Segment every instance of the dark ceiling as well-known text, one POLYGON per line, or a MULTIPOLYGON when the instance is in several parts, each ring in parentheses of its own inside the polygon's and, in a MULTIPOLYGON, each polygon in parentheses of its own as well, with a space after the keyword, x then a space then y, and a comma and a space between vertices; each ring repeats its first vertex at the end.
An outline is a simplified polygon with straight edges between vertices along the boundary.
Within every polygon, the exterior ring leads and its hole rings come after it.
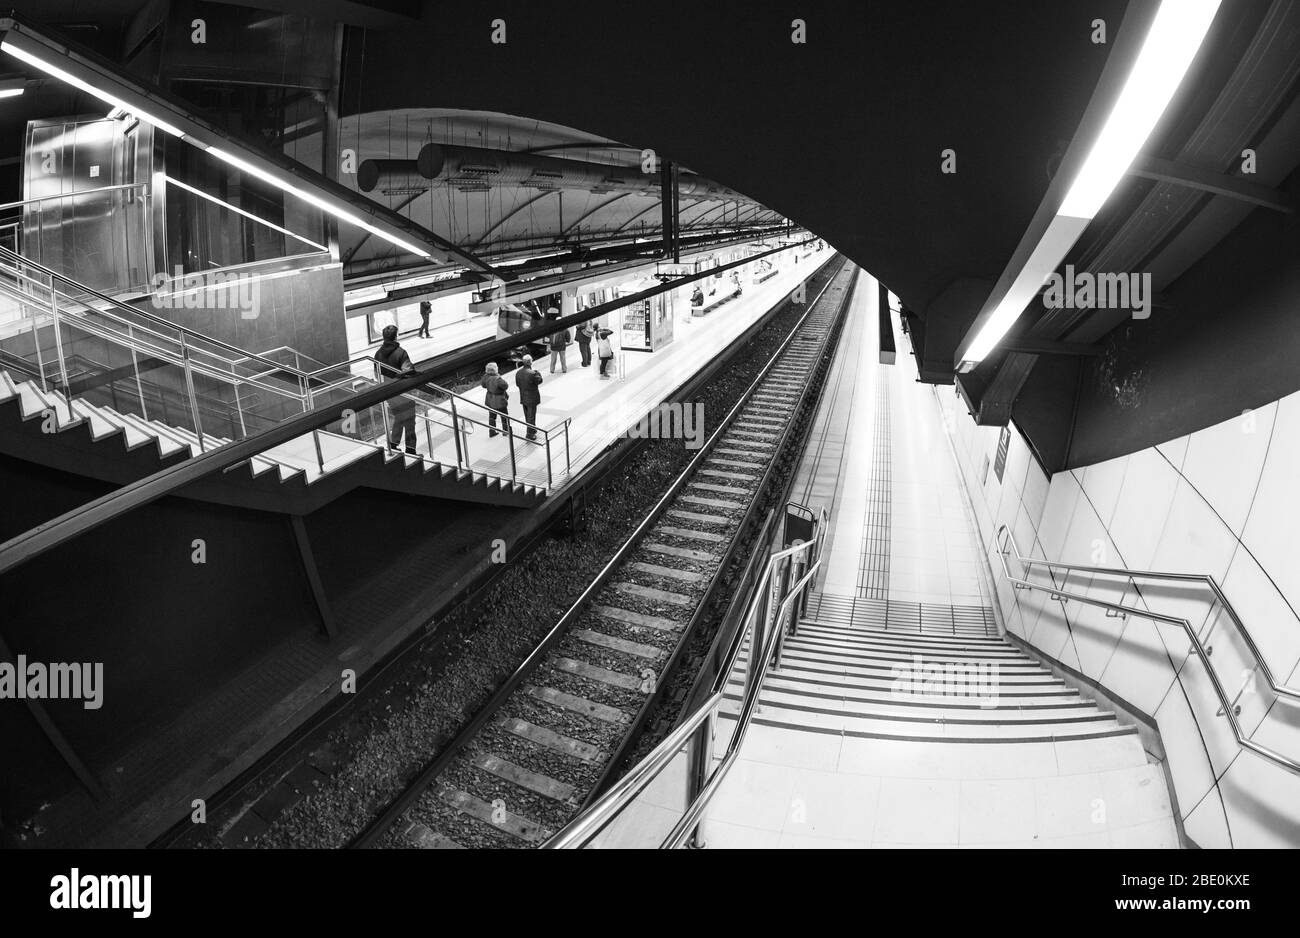
MULTIPOLYGON (((536 120, 656 152, 769 207, 828 240, 898 295, 919 328, 918 368, 926 380, 952 380, 952 355, 1027 231, 1091 99, 1130 4, 1124 0, 890 0, 883 2, 804 0, 790 6, 728 0, 641 4, 518 0, 369 4, 329 0, 259 0, 254 6, 347 23, 339 107, 345 120, 415 112, 483 112, 536 120), (790 41, 795 16, 806 22, 806 44, 790 41), (956 152, 956 174, 940 172, 944 150, 956 152), (1097 19, 1105 21, 1109 42, 1092 41, 1097 19), (505 22, 506 43, 491 41, 497 20, 505 22)), ((1286 2, 1226 0, 1196 65, 1145 153, 1226 178, 1243 143, 1265 145, 1258 183, 1279 189, 1295 168, 1300 124, 1294 106, 1300 29, 1286 2)), ((1152 269, 1162 293, 1256 209, 1253 204, 1156 177, 1127 179, 1081 239, 1070 259, 1114 270, 1152 269)), ((1059 449, 1051 464, 1066 464, 1079 393, 1070 366, 1047 376, 1033 353, 996 353, 970 377, 977 420, 1005 423, 1015 405, 1018 423, 1037 423, 1041 450, 1059 449), (1035 387, 1042 413, 1037 417, 1022 405, 1024 387, 1035 387)), ((26 12, 43 23, 82 24, 69 35, 112 57, 141 3, 38 0, 26 12)), ((1098 343, 1121 322, 1100 317, 1081 325, 1025 315, 1021 331, 1042 342, 1098 343)), ((189 0, 170 0, 173 19, 216 7, 189 0)), ((1170 428, 1144 428, 1127 446, 1170 428)), ((1154 9, 1153 0, 1133 0, 1133 8, 1154 9)), ((1185 424, 1207 419, 1188 413, 1185 424)))

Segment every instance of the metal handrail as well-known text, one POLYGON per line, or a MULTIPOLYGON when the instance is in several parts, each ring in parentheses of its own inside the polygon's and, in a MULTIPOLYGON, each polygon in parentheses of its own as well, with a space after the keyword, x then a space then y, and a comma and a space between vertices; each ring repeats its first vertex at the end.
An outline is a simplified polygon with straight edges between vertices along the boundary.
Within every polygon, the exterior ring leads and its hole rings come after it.
POLYGON ((798 619, 790 613, 797 608, 821 567, 821 550, 825 533, 825 509, 820 512, 816 535, 811 541, 772 553, 764 566, 764 571, 746 595, 743 617, 707 698, 603 796, 544 844, 549 850, 582 847, 596 836, 656 779, 698 732, 709 736, 703 743, 712 746, 712 725, 725 696, 725 689, 748 638, 750 662, 735 728, 724 757, 686 807, 682 817, 659 846, 665 849, 679 848, 695 828, 737 758, 756 709, 766 675, 777 659, 777 643, 769 644, 763 635, 782 636, 788 622, 798 619), (785 590, 774 612, 767 607, 766 597, 778 572, 789 562, 805 561, 807 571, 785 590))
POLYGON ((74 192, 39 197, 0 204, 0 213, 34 203, 72 198, 78 198, 103 192, 116 191, 126 189, 143 189, 147 192, 149 188, 149 183, 128 183, 101 187, 74 192))
MULTIPOLYGON (((435 356, 416 371, 386 387, 377 386, 350 393, 344 399, 327 402, 249 437, 153 473, 64 513, 34 529, 0 543, 0 576, 113 520, 165 496, 197 480, 246 461, 271 448, 325 426, 347 410, 359 410, 390 399, 471 364, 479 363, 534 339, 542 337, 674 288, 659 286, 550 321, 532 330, 435 356)), ((704 273, 681 278, 678 284, 703 278, 704 273)))
POLYGON ((1241 709, 1237 702, 1250 682, 1245 682, 1234 698, 1230 700, 1209 660, 1210 654, 1196 630, 1187 619, 1095 598, 1014 576, 1007 564, 1008 547, 1024 567, 1043 566, 1097 574, 1188 581, 1209 581, 1250 648, 1272 691, 1279 697, 1300 700, 1300 693, 1286 686, 1277 684, 1250 636, 1213 580, 1207 576, 1140 571, 1121 568, 1096 567, 1027 558, 1021 554, 1009 529, 1005 524, 1000 526, 997 535, 1000 561, 1005 577, 1017 589, 1028 589, 1048 592, 1053 599, 1076 601, 1108 610, 1108 614, 1131 615, 1158 623, 1173 625, 1182 629, 1202 663, 1221 706, 1215 716, 1225 716, 1239 746, 1260 756, 1294 774, 1300 775, 1300 762, 1254 742, 1243 731, 1237 719, 1241 709))
MULTIPOLYGON (((95 324, 83 316, 76 316, 76 328, 101 338, 165 360, 168 364, 183 367, 187 356, 162 345, 155 344, 141 338, 141 334, 163 340, 169 344, 174 341, 171 337, 142 326, 124 321, 116 316, 95 311, 125 325, 133 331, 129 336, 95 324)), ((234 384, 245 384, 301 402, 304 395, 293 390, 262 383, 254 376, 243 376, 223 371, 212 365, 190 358, 191 367, 204 376, 234 384)), ((22 302, 34 303, 34 298, 20 293, 0 276, 0 291, 22 302)), ((41 319, 53 323, 53 317, 49 312, 41 312, 25 318, 38 328, 41 319)), ((53 297, 71 298, 47 286, 53 297)), ((188 351, 192 356, 194 351, 191 347, 188 351)))
MULTIPOLYGON (((192 379, 194 374, 236 386, 248 386, 297 404, 305 411, 311 409, 312 397, 358 381, 368 385, 383 383, 376 379, 354 374, 326 388, 310 389, 308 376, 289 365, 279 365, 253 376, 235 371, 236 362, 187 345, 184 338, 190 332, 178 326, 179 338, 126 319, 109 310, 99 310, 55 287, 56 281, 76 283, 68 278, 52 276, 49 285, 21 268, 29 261, 16 254, 17 261, 4 257, 4 249, 0 248, 0 265, 10 276, 0 278, 0 293, 37 308, 37 313, 23 317, 38 329, 43 322, 57 324, 59 318, 52 312, 62 301, 91 310, 93 316, 64 308, 76 321, 77 328, 91 335, 123 345, 186 371, 185 396, 190 399, 191 418, 203 449, 208 442, 197 413, 198 402, 192 379), (305 391, 269 384, 258 379, 273 372, 299 376, 305 391), (41 311, 39 298, 22 292, 23 285, 36 287, 50 299, 50 311, 41 311), (126 334, 95 320, 99 318, 127 329, 126 334)), ((572 418, 566 418, 548 429, 517 420, 528 430, 543 434, 547 455, 547 485, 554 484, 554 470, 550 451, 551 435, 563 428, 566 445, 566 472, 572 468, 568 463, 568 426, 572 418)), ((426 420, 459 433, 463 424, 490 427, 486 422, 467 415, 454 416, 451 426, 422 414, 426 420)), ((491 408, 437 385, 424 386, 436 393, 460 399, 491 412, 491 408)), ((410 391, 397 395, 428 410, 438 405, 410 391)), ((513 451, 514 440, 511 434, 511 482, 519 479, 513 451)), ((370 363, 398 377, 401 373, 372 359, 370 363)), ((471 460, 457 458, 457 468, 472 470, 471 460)), ((269 361, 258 355, 245 355, 241 361, 269 361)), ((381 446, 373 441, 357 439, 358 444, 381 446)), ((237 404, 242 419, 245 411, 237 404)), ((502 413, 503 420, 515 420, 502 413)), ((324 469, 323 457, 317 463, 324 469)), ((385 444, 389 433, 385 426, 385 444)))
MULTIPOLYGON (((304 375, 292 366, 284 365, 198 332, 137 307, 125 303, 13 251, 0 246, 0 259, 11 260, 17 264, 34 268, 51 277, 85 292, 89 296, 169 329, 193 338, 203 343, 208 343, 241 356, 241 360, 254 359, 272 366, 277 370, 304 375)), ((92 308, 82 300, 69 296, 69 299, 92 308)), ((104 310, 95 309, 96 313, 107 314, 104 310)), ((36 279, 20 273, 31 281, 36 279)), ((54 289, 52 284, 45 289, 54 289)))

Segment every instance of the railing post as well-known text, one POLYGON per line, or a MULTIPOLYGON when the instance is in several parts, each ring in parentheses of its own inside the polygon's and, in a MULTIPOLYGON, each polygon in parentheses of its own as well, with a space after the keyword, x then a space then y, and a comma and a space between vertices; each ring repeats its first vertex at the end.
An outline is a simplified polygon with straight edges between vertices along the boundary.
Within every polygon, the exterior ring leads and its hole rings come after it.
POLYGON ((386 450, 394 448, 391 443, 392 438, 389 420, 388 409, 386 403, 382 402, 378 405, 381 412, 381 417, 383 428, 383 444, 386 450))
POLYGON ((322 446, 321 444, 319 430, 313 430, 312 433, 318 462, 318 466, 323 476, 324 473, 324 463, 322 446))
POLYGON ((745 697, 749 696, 757 679, 759 663, 763 660, 764 647, 766 643, 764 636, 772 587, 771 576, 773 562, 769 559, 767 563, 767 577, 759 576, 759 584, 761 591, 754 611, 751 629, 749 659, 745 683, 745 697))
POLYGON ((428 453, 430 460, 434 459, 434 450, 431 427, 432 422, 427 411, 423 414, 426 430, 426 437, 428 448, 428 453))
POLYGON ((780 669, 786 629, 783 617, 787 608, 786 599, 788 598, 793 577, 794 561, 793 557, 786 557, 781 562, 783 570, 778 589, 778 595, 775 614, 773 667, 776 671, 780 669))
POLYGON ((48 390, 41 351, 41 343, 39 335, 39 316, 35 316, 32 321, 33 323, 33 336, 35 352, 41 388, 44 391, 48 390))
POLYGON ((510 455, 511 469, 511 477, 512 481, 517 481, 517 473, 516 452, 513 434, 509 419, 503 412, 502 421, 507 436, 510 455))
POLYGON ((550 430, 544 430, 546 455, 547 471, 548 486, 553 486, 553 478, 551 462, 551 455, 550 434, 550 430))
POLYGON ((62 341, 57 294, 51 283, 50 304, 53 321, 53 328, 58 366, 63 388, 63 392, 68 404, 69 410, 68 415, 71 420, 71 395, 62 341))
POLYGON ((457 463, 458 469, 466 468, 463 459, 460 431, 459 428, 459 420, 454 397, 449 398, 453 422, 452 428, 456 451, 457 463))
POLYGON ((571 466, 570 443, 569 426, 573 418, 566 418, 564 425, 565 442, 566 452, 566 475, 571 475, 571 466))
POLYGON ((180 341, 185 378, 192 419, 194 423, 194 431, 199 440, 201 452, 206 452, 205 441, 198 409, 188 346, 185 341, 185 334, 182 330, 180 334, 180 341))
MULTIPOLYGON (((128 341, 131 347, 131 355, 132 365, 137 386, 137 391, 140 402, 141 414, 144 419, 149 419, 143 390, 141 374, 137 355, 136 344, 133 333, 133 324, 127 323, 127 329, 128 341)), ((160 399, 164 396, 160 393, 160 399)))
MULTIPOLYGON (((715 714, 711 709, 692 739, 692 764, 688 780, 688 804, 693 804, 707 783, 712 760, 715 714)), ((707 844, 701 836, 702 816, 701 821, 690 834, 688 842, 692 848, 699 849, 705 848, 707 844)))

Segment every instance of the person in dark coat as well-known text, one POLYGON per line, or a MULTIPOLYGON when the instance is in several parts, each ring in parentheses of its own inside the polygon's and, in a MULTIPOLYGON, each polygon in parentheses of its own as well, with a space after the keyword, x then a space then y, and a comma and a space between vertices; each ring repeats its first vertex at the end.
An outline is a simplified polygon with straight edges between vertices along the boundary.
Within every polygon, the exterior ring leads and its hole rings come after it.
MULTIPOLYGON (((568 330, 564 329, 548 337, 547 342, 550 353, 550 373, 554 374, 557 358, 561 365, 563 373, 567 373, 566 351, 567 347, 572 341, 568 330)), ((552 307, 549 312, 548 319, 555 319, 559 317, 558 310, 552 307)))
POLYGON ((508 382, 499 375, 498 366, 494 363, 487 363, 481 385, 486 390, 485 404, 490 410, 488 415, 489 431, 489 438, 497 436, 496 428, 498 413, 501 420, 501 432, 510 434, 510 423, 508 417, 508 382))
MULTIPOLYGON (((389 449, 397 452, 404 435, 406 454, 416 455, 416 404, 414 399, 407 395, 400 395, 388 401, 390 422, 389 449)), ((381 378, 388 381, 397 380, 415 370, 410 358, 397 340, 397 326, 389 325, 383 328, 383 343, 374 356, 381 378)))
POLYGON ((593 321, 587 321, 577 328, 577 341, 580 351, 582 367, 588 367, 592 360, 591 349, 591 342, 595 332, 593 321))
POLYGON ((527 440, 536 442, 536 419, 537 409, 540 403, 540 394, 538 387, 543 381, 542 376, 532 368, 533 361, 531 356, 524 355, 516 372, 516 384, 519 390, 520 403, 524 413, 524 418, 528 426, 526 434, 527 440))
POLYGON ((431 313, 431 302, 428 300, 424 300, 419 303, 419 309, 422 325, 416 337, 430 338, 429 325, 429 321, 431 313))

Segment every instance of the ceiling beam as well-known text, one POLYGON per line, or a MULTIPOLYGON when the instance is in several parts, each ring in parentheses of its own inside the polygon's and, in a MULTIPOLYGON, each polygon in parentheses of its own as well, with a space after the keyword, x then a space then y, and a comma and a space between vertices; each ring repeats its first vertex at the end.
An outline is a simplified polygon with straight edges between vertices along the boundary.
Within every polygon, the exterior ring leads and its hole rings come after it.
POLYGON ((1285 213, 1294 213, 1295 205, 1288 195, 1276 189, 1238 177, 1214 172, 1180 162, 1148 156, 1139 156, 1129 171, 1130 175, 1162 182, 1167 182, 1243 201, 1285 213))

